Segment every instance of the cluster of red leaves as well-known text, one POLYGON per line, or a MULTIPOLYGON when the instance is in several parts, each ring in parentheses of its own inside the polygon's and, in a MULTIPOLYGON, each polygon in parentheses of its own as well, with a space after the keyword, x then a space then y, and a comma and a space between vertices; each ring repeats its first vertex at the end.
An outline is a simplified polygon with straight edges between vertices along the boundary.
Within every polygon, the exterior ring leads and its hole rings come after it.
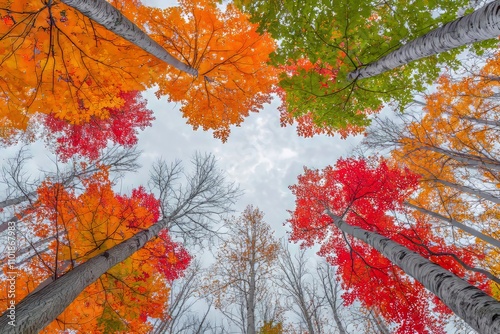
POLYGON ((345 291, 343 297, 348 304, 358 300, 366 307, 379 309, 382 316, 388 320, 399 324, 397 333, 444 333, 445 315, 452 314, 450 310, 420 284, 410 277, 371 247, 344 234, 334 226, 329 216, 325 214, 325 208, 329 208, 334 214, 342 217, 348 224, 381 234, 420 254, 483 289, 487 290, 487 282, 483 276, 475 273, 466 272, 452 257, 442 254, 454 254, 467 264, 472 266, 479 257, 470 249, 464 249, 446 243, 444 239, 433 234, 432 226, 427 222, 422 220, 400 223, 395 215, 387 215, 388 211, 406 213, 402 203, 417 188, 419 176, 408 170, 390 166, 385 160, 364 159, 340 159, 334 167, 329 166, 322 170, 305 169, 304 175, 299 176, 298 184, 289 187, 296 198, 296 208, 289 222, 293 228, 291 240, 300 241, 306 246, 310 246, 316 242, 321 244, 320 255, 326 257, 331 264, 337 266, 345 291))
POLYGON ((137 136, 139 127, 142 130, 149 126, 154 119, 152 111, 146 108, 146 102, 138 91, 121 92, 118 97, 124 101, 123 107, 107 108, 105 113, 107 117, 102 119, 95 116, 91 117, 88 122, 79 124, 73 124, 66 120, 58 118, 53 114, 44 115, 43 121, 47 131, 47 138, 55 140, 56 146, 55 150, 60 156, 61 160, 65 161, 75 155, 79 155, 94 160, 98 159, 100 151, 106 147, 109 141, 127 147, 131 147, 137 143, 137 136))
POLYGON ((184 271, 189 265, 191 260, 191 256, 185 248, 179 243, 172 241, 167 230, 162 230, 159 235, 159 239, 161 239, 165 249, 162 253, 165 254, 159 258, 156 264, 156 269, 164 275, 166 279, 171 281, 181 277, 184 271))

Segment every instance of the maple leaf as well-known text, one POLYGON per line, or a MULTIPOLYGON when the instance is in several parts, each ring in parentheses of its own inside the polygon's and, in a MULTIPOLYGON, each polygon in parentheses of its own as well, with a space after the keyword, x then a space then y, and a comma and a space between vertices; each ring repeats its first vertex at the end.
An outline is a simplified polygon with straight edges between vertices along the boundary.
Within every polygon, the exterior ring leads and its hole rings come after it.
POLYGON ((466 274, 464 268, 449 254, 453 254, 469 265, 473 265, 478 260, 472 249, 462 249, 456 246, 447 244, 444 239, 434 235, 432 228, 426 220, 417 220, 405 225, 399 223, 395 216, 386 214, 388 211, 405 212, 403 202, 418 186, 419 176, 406 169, 392 166, 382 159, 358 159, 350 158, 339 160, 334 167, 329 166, 320 171, 307 169, 298 178, 298 184, 290 186, 291 191, 296 197, 296 207, 288 221, 292 227, 291 240, 300 241, 306 246, 311 246, 315 243, 321 243, 319 254, 338 267, 345 291, 343 297, 349 305, 358 299, 366 308, 376 308, 384 318, 399 324, 397 333, 444 333, 445 318, 451 312, 434 296, 425 290, 423 286, 406 275, 376 250, 336 229, 329 214, 325 214, 325 209, 349 224, 380 234, 436 262, 436 263, 488 291, 488 282, 482 274, 475 272, 466 274), (428 312, 430 308, 440 313, 438 319, 428 312))
POLYGON ((250 112, 258 112, 264 104, 270 102, 272 89, 277 80, 277 71, 268 64, 270 54, 275 48, 275 44, 268 34, 258 35, 256 25, 249 22, 247 17, 229 3, 223 12, 216 3, 208 0, 198 1, 182 0, 178 6, 162 10, 155 8, 141 7, 145 12, 144 17, 155 17, 148 24, 152 37, 178 58, 183 59, 200 73, 196 79, 187 74, 159 64, 156 72, 159 85, 157 96, 167 95, 170 101, 181 102, 181 112, 194 129, 213 130, 216 138, 226 141, 229 135, 231 126, 240 125, 250 112))

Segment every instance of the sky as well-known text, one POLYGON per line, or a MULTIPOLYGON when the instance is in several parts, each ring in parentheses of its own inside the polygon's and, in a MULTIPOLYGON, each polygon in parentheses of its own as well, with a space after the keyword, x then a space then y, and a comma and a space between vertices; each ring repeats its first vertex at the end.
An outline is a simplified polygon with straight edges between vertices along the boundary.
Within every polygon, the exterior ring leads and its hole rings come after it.
POLYGON ((138 148, 144 151, 140 158, 141 171, 122 180, 122 191, 127 192, 136 187, 147 182, 149 168, 156 159, 161 158, 171 161, 178 159, 188 164, 192 156, 196 152, 213 154, 218 160, 219 167, 226 172, 228 180, 239 184, 244 193, 234 208, 240 213, 248 205, 256 206, 265 213, 265 219, 275 230, 278 237, 285 236, 283 224, 288 217, 287 211, 294 208, 294 198, 287 186, 296 183, 297 176, 302 173, 304 165, 310 168, 321 168, 334 163, 341 156, 348 156, 353 147, 358 144, 362 136, 353 137, 343 141, 338 137, 319 136, 312 138, 298 137, 294 127, 280 127, 278 108, 280 101, 276 98, 260 112, 251 114, 240 127, 233 127, 228 141, 224 143, 212 136, 211 132, 194 131, 182 116, 178 105, 168 102, 166 98, 158 100, 153 94, 153 90, 144 94, 148 102, 148 107, 153 111, 156 118, 152 126, 140 134, 138 148))
MULTIPOLYGON (((277 238, 284 237, 289 229, 285 223, 289 215, 286 210, 294 210, 294 197, 287 187, 297 182, 297 176, 303 172, 304 165, 310 168, 323 168, 334 163, 338 158, 350 156, 354 147, 359 144, 363 136, 350 137, 345 140, 340 139, 340 136, 330 137, 322 135, 311 138, 305 138, 297 136, 294 125, 284 128, 280 126, 278 106, 280 102, 276 97, 258 113, 253 113, 238 127, 233 127, 227 143, 223 143, 218 139, 213 138, 212 133, 200 130, 194 131, 182 116, 179 104, 168 102, 167 98, 156 99, 153 88, 142 95, 148 100, 148 108, 154 111, 155 122, 139 134, 138 149, 143 151, 138 162, 143 166, 135 173, 128 173, 115 187, 120 193, 129 194, 132 189, 142 185, 146 186, 149 178, 149 169, 156 160, 162 158, 168 161, 181 160, 188 166, 191 158, 196 152, 213 154, 218 160, 219 168, 225 171, 228 180, 239 184, 243 194, 235 206, 235 215, 239 215, 247 205, 257 206, 265 215, 265 220, 273 229, 277 238)), ((47 169, 54 157, 48 153, 42 142, 32 144, 31 151, 35 156, 30 170, 47 169)), ((0 150, 0 163, 15 152, 18 147, 0 150)), ((173 3, 169 1, 143 1, 154 6, 165 7, 173 3)), ((385 111, 390 114, 390 110, 385 111)))

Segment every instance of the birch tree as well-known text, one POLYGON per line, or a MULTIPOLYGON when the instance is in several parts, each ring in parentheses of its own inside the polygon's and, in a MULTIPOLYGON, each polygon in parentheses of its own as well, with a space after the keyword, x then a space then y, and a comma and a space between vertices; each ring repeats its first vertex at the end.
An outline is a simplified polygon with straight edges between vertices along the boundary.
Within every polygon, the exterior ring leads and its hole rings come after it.
MULTIPOLYGON (((150 227, 139 232, 130 238, 94 256, 75 267, 43 288, 29 295, 16 305, 16 327, 9 325, 8 311, 3 314, 0 319, 0 332, 5 333, 22 333, 39 331, 53 321, 83 290, 116 265, 125 260, 148 243, 152 239, 158 236, 171 223, 184 218, 195 220, 202 218, 209 219, 216 219, 227 212, 233 201, 237 191, 234 185, 226 183, 225 178, 215 165, 215 159, 211 156, 205 156, 197 155, 193 160, 194 166, 194 172, 186 176, 185 185, 173 184, 168 187, 180 196, 174 199, 178 205, 170 211, 164 211, 161 219, 150 227)), ((167 173, 171 176, 171 182, 175 183, 176 178, 182 176, 180 167, 176 166, 167 173)))
POLYGON ((500 34, 500 18, 498 14, 500 7, 500 1, 494 1, 468 15, 459 18, 414 40, 407 43, 400 48, 372 63, 360 65, 355 71, 348 74, 348 78, 352 80, 365 78, 377 75, 416 60, 453 49, 461 46, 485 40, 497 38, 500 34))
POLYGON ((392 212, 404 212, 403 203, 419 182, 408 170, 391 167, 382 160, 357 159, 340 159, 334 168, 328 167, 321 171, 306 169, 304 174, 299 177, 299 183, 290 187, 296 198, 296 208, 289 219, 292 229, 291 239, 302 242, 305 247, 317 243, 321 245, 319 254, 327 258, 330 264, 338 266, 344 289, 343 298, 346 305, 358 299, 367 310, 375 308, 379 315, 397 326, 397 332, 425 331, 436 332, 442 330, 452 310, 481 333, 494 333, 499 327, 500 304, 487 294, 491 289, 489 280, 480 272, 466 270, 479 262, 481 255, 475 255, 473 250, 448 243, 442 238, 434 234, 431 226, 426 220, 416 220, 408 224, 402 224, 392 212), (436 306, 434 315, 427 312, 431 302, 436 306), (423 284, 418 284, 404 272, 423 284))

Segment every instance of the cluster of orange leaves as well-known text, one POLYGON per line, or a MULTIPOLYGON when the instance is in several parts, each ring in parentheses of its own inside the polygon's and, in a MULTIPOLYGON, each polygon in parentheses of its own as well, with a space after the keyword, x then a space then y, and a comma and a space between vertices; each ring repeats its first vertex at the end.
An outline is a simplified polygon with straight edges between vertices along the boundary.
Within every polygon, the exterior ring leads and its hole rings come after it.
MULTIPOLYGON (((113 192, 107 169, 103 167, 101 171, 82 181, 84 191, 79 193, 74 190, 68 190, 62 184, 45 181, 39 188, 37 201, 26 216, 22 217, 22 221, 33 234, 35 240, 55 236, 48 244, 48 250, 31 257, 27 263, 16 269, 17 278, 16 295, 17 302, 33 290, 41 283, 48 279, 59 277, 79 264, 125 240, 156 222, 159 216, 158 201, 150 194, 139 188, 133 191, 130 197, 117 195, 113 192)), ((190 260, 176 258, 180 246, 170 240, 167 233, 161 235, 121 263, 111 269, 84 290, 70 306, 54 321, 44 329, 45 334, 63 330, 76 330, 82 333, 99 333, 112 332, 145 333, 151 329, 151 324, 146 321, 148 317, 162 317, 168 294, 168 283, 179 276, 182 270, 186 268, 190 260), (175 269, 167 275, 157 268, 157 263, 164 259, 175 269)), ((6 290, 2 288, 1 308, 6 309, 6 290)), ((8 272, 9 268, 5 265, 4 272, 8 272)))
POLYGON ((151 84, 149 73, 144 70, 151 58, 143 51, 118 37, 106 29, 94 23, 77 11, 59 2, 50 3, 32 0, 18 1, 0 0, 0 15, 3 19, 0 23, 0 62, 2 69, 2 76, 0 80, 0 121, 3 125, 0 134, 3 138, 15 130, 25 130, 35 113, 52 114, 73 124, 88 122, 91 117, 106 118, 108 109, 122 106, 124 101, 120 97, 119 92, 141 90, 151 84))
POLYGON ((163 63, 157 65, 157 70, 159 89, 156 94, 168 96, 170 101, 180 102, 183 115, 194 129, 214 130, 214 137, 226 141, 230 133, 230 125, 240 125, 250 112, 257 112, 270 100, 273 86, 277 81, 277 70, 267 64, 270 53, 275 50, 275 41, 267 34, 260 35, 257 31, 257 25, 249 22, 248 17, 230 3, 223 12, 214 1, 207 0, 197 1, 179 0, 179 6, 165 9, 141 7, 141 17, 148 18, 148 28, 152 37, 174 56, 198 70, 199 75, 195 78, 163 63))
POLYGON ((266 34, 258 35, 256 25, 249 22, 247 16, 230 4, 223 12, 214 1, 181 1, 179 6, 163 10, 142 5, 139 1, 113 1, 115 6, 140 27, 146 27, 153 38, 175 57, 197 69, 200 76, 193 77, 166 64, 93 22, 77 11, 59 2, 48 4, 33 0, 16 1, 0 0, 0 62, 2 66, 2 77, 0 81, 0 136, 10 137, 13 131, 25 131, 36 113, 52 114, 73 124, 86 123, 93 117, 104 119, 108 117, 107 109, 122 107, 124 102, 119 96, 120 92, 141 91, 157 83, 159 89, 156 96, 167 95, 170 101, 180 102, 182 112, 194 129, 214 130, 214 136, 225 141, 230 133, 230 126, 239 125, 250 112, 257 112, 270 100, 273 86, 277 80, 276 70, 267 64, 270 54, 275 48, 275 42, 266 34))

